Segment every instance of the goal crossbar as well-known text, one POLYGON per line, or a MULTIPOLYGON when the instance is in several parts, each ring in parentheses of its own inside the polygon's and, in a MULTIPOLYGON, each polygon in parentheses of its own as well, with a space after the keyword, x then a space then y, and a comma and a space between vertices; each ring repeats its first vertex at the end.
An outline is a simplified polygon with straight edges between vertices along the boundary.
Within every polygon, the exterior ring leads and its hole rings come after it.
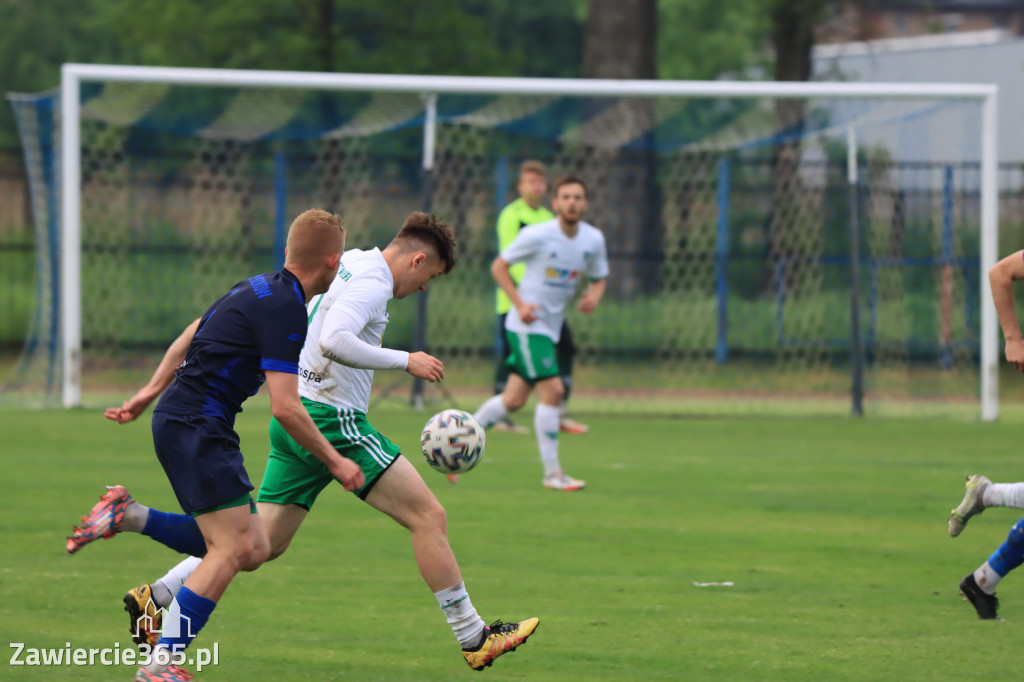
MULTIPOLYGON (((534 95, 581 97, 617 97, 842 98, 874 97, 890 99, 938 98, 975 100, 981 102, 980 153, 980 232, 980 384, 981 420, 992 421, 998 417, 998 325, 987 274, 998 258, 997 179, 997 116, 998 86, 991 84, 729 81, 679 81, 476 77, 358 74, 78 64, 70 63, 62 66, 61 91, 61 273, 60 286, 61 354, 63 365, 62 403, 67 407, 81 405, 81 252, 80 87, 83 82, 123 82, 224 87, 303 88, 330 90, 370 90, 424 94, 424 117, 429 120, 437 94, 534 95)), ((433 125, 424 126, 424 162, 427 169, 433 146, 433 125)))

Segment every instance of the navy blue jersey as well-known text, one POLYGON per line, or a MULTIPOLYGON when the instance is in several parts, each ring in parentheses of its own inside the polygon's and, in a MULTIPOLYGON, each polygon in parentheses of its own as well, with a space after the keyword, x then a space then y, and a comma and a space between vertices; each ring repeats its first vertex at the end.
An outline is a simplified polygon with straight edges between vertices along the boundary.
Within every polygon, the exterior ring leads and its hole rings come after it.
POLYGON ((255 276, 239 283, 213 304, 203 316, 183 362, 176 370, 176 380, 167 388, 155 410, 177 414, 198 414, 223 418, 232 424, 245 399, 256 393, 265 379, 264 370, 297 373, 299 355, 306 335, 307 321, 304 293, 298 279, 287 270, 255 276))

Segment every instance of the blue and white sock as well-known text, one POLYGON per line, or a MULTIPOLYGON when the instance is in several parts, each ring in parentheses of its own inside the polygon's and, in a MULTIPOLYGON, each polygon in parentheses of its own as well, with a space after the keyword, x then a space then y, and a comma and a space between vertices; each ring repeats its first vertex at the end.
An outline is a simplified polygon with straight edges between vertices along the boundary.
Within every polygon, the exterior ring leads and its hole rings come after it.
POLYGON ((973 573, 974 577, 977 584, 980 589, 987 594, 994 594, 996 588, 1002 577, 991 566, 987 561, 973 573))
POLYGON ((153 599, 158 606, 165 608, 169 606, 186 581, 202 560, 197 557, 188 557, 175 566, 162 577, 151 585, 153 599))
MULTIPOLYGON (((173 653, 182 652, 189 646, 207 622, 216 606, 216 602, 196 594, 186 587, 182 586, 162 622, 162 634, 156 646, 164 648, 173 653)), ((147 670, 155 672, 163 669, 160 665, 151 665, 147 670)))
POLYGON ((975 578, 981 588, 988 594, 994 593, 997 583, 1011 571, 1024 563, 1024 518, 1016 522, 1009 532, 1007 540, 991 555, 986 563, 975 572, 975 578))

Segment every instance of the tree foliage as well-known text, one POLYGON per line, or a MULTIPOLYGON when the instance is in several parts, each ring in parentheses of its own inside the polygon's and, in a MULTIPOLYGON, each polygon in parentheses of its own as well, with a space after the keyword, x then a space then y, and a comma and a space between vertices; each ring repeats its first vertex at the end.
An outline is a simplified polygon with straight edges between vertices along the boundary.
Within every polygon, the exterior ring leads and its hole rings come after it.
MULTIPOLYGON (((38 91, 58 85, 61 63, 72 62, 341 72, 464 75, 571 77, 580 75, 583 27, 577 4, 530 0, 386 0, 217 0, 0 0, 0 20, 5 24, 5 40, 0 42, 0 80, 4 91, 38 91)), ((13 147, 18 143, 10 110, 4 105, 0 114, 0 147, 13 147)))
MULTIPOLYGON (((0 82, 4 91, 39 91, 58 85, 61 63, 71 62, 352 72, 553 77, 583 76, 584 36, 591 0, 324 0, 172 0, 0 0, 0 18, 5 28, 0 47, 0 82)), ((807 25, 813 27, 829 0, 648 0, 657 4, 656 77, 672 79, 702 79, 742 75, 751 64, 766 63, 770 45, 779 50, 783 77, 790 72, 791 58, 806 54, 807 25)), ((18 145, 9 107, 0 105, 0 148, 18 145)), ((604 2, 610 10, 623 3, 604 2)))
POLYGON ((659 0, 658 71, 658 77, 662 79, 713 79, 728 75, 739 78, 750 66, 763 66, 767 54, 766 50, 771 21, 763 0, 659 0))

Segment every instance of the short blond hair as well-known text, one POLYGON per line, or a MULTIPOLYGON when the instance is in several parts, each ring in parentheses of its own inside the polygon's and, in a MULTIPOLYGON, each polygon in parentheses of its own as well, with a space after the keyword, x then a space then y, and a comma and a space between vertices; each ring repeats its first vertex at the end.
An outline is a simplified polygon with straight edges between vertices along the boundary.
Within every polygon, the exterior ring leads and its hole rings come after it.
POLYGON ((286 264, 302 269, 312 269, 320 266, 323 259, 342 252, 345 239, 345 229, 340 216, 321 209, 309 209, 296 217, 289 228, 286 245, 287 249, 286 264))
POLYGON ((535 173, 547 178, 547 168, 542 162, 538 160, 531 159, 523 161, 520 165, 519 170, 520 175, 527 173, 535 173))

